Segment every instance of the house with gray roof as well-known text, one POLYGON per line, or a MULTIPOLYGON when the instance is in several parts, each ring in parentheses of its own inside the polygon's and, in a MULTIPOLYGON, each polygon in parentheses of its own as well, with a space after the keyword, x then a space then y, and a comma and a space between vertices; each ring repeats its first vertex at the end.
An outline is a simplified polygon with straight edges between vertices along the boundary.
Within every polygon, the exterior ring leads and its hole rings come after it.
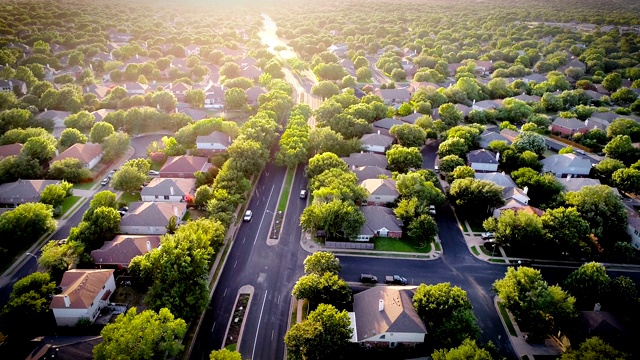
POLYGON ((540 83, 547 80, 547 78, 543 75, 535 73, 523 77, 523 81, 527 83, 533 82, 540 83))
POLYGON ((467 154, 467 164, 477 172, 479 171, 486 172, 493 172, 497 171, 499 163, 498 162, 498 157, 499 155, 485 149, 479 149, 471 151, 467 154))
POLYGON ((171 217, 175 216, 180 223, 186 212, 186 202, 132 202, 129 206, 129 211, 122 217, 120 225, 121 233, 126 234, 157 235, 162 235, 167 233, 166 226, 169 224, 171 217))
POLYGON ((351 169, 355 174, 357 178, 358 184, 368 179, 392 178, 392 172, 386 169, 374 166, 362 166, 358 167, 352 166, 351 169))
POLYGON ((225 133, 219 131, 215 131, 210 134, 205 136, 197 136, 196 141, 196 148, 199 150, 209 150, 215 152, 224 152, 228 149, 232 142, 231 137, 225 133))
POLYGON ((530 95, 524 94, 520 94, 511 98, 516 99, 522 101, 526 103, 536 103, 540 102, 541 98, 540 96, 530 95))
POLYGON ((588 186, 592 186, 601 185, 601 183, 598 179, 586 178, 579 178, 568 176, 567 177, 559 181, 561 185, 565 188, 565 191, 570 192, 575 192, 580 191, 583 187, 588 186))
POLYGON ((410 101, 411 97, 411 93, 406 89, 376 89, 373 93, 383 99, 384 103, 391 106, 398 106, 406 102, 410 101))
POLYGON ((182 113, 190 117, 195 121, 203 120, 204 119, 212 117, 205 111, 200 109, 184 108, 180 108, 182 109, 178 109, 178 112, 182 113))
POLYGON ((502 107, 502 103, 500 99, 496 100, 484 100, 476 102, 474 101, 473 105, 472 106, 472 110, 476 110, 480 111, 494 109, 502 107))
POLYGON ((515 183, 509 175, 507 175, 503 172, 494 172, 492 173, 476 173, 475 178, 479 180, 483 180, 491 182, 503 188, 503 194, 502 196, 506 203, 507 202, 512 199, 514 199, 523 204, 527 204, 530 199, 527 194, 528 190, 525 186, 525 189, 520 189, 515 183))
POLYGON ((245 92, 247 96, 247 103, 250 105, 254 105, 258 103, 258 100, 259 96, 266 93, 264 89, 265 88, 263 88, 259 86, 255 86, 245 90, 245 92))
POLYGON ((354 295, 353 313, 349 313, 353 335, 351 341, 376 346, 395 347, 400 344, 410 346, 423 343, 427 332, 427 328, 413 306, 412 300, 416 290, 416 286, 375 286, 354 295))
POLYGON ((424 116, 424 114, 416 112, 415 112, 411 114, 400 118, 401 121, 411 124, 414 124, 415 126, 416 121, 423 116, 424 116))
POLYGON ((382 130, 381 133, 385 135, 389 135, 389 130, 395 125, 401 125, 406 123, 404 122, 396 119, 390 118, 383 118, 372 123, 374 130, 382 130))
POLYGON ((610 124, 608 121, 601 119, 593 117, 588 118, 590 119, 585 120, 585 126, 586 126, 591 130, 596 129, 600 129, 604 131, 606 131, 610 124))
POLYGON ((557 177, 561 178, 570 175, 573 177, 587 177, 592 167, 592 166, 590 161, 575 154, 556 154, 548 157, 542 160, 543 167, 542 171, 552 173, 557 177))
POLYGON ((389 147, 393 144, 394 138, 390 136, 384 135, 379 131, 376 133, 363 135, 360 140, 362 150, 377 153, 384 154, 389 147))
POLYGON ((564 118, 558 117, 552 122, 551 129, 552 133, 559 133, 566 136, 571 136, 576 133, 586 133, 589 129, 587 125, 582 121, 575 118, 564 118))
POLYGON ((40 195, 46 186, 53 184, 60 184, 60 180, 16 180, 18 181, 8 183, 0 184, 0 204, 16 206, 29 202, 36 202, 40 201, 40 195))
POLYGON ((157 177, 152 179, 150 183, 142 188, 140 192, 142 201, 178 202, 185 201, 186 197, 195 195, 196 185, 196 180, 192 178, 161 178, 157 177))
POLYGON ((375 166, 383 168, 387 168, 388 162, 385 155, 372 153, 353 153, 348 157, 342 157, 341 159, 350 167, 354 166, 358 167, 363 166, 375 166))
POLYGON ((15 144, 0 145, 0 160, 1 160, 9 156, 16 156, 20 154, 22 150, 23 146, 23 144, 17 143, 13 143, 15 144))
POLYGON ((372 205, 383 205, 394 202, 399 197, 399 193, 396 187, 396 181, 388 178, 382 179, 377 178, 373 179, 367 179, 358 185, 364 187, 368 191, 369 195, 367 199, 367 204, 372 205))
POLYGON ((480 139, 479 142, 481 148, 488 148, 491 142, 494 141, 504 141, 507 145, 511 145, 511 141, 506 137, 499 133, 491 131, 485 131, 480 135, 480 139))
POLYGON ((381 237, 400 238, 402 235, 402 221, 399 220, 394 213, 393 209, 382 206, 364 206, 360 208, 365 218, 365 223, 361 229, 359 235, 354 239, 357 241, 368 241, 374 237, 381 237))

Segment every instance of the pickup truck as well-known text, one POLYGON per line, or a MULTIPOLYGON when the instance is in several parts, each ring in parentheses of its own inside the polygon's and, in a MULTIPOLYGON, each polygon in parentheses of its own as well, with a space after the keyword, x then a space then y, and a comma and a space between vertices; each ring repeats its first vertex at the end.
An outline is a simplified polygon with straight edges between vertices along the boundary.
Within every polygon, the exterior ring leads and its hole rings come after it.
POLYGON ((385 276, 385 282, 386 284, 403 285, 407 285, 407 279, 398 275, 394 275, 390 276, 385 276))

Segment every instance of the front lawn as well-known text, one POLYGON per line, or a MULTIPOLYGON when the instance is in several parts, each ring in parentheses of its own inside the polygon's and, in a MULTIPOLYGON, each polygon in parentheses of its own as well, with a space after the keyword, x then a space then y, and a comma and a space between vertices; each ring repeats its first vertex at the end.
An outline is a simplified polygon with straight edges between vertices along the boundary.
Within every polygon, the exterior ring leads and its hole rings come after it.
POLYGON ((517 336, 517 334, 510 318, 506 310, 506 308, 502 302, 498 302, 498 307, 501 315, 504 321, 511 336, 517 336))
POLYGON ((374 249, 378 251, 399 252, 422 253, 430 253, 432 244, 428 243, 424 246, 420 248, 415 247, 410 243, 408 241, 399 239, 391 238, 375 238, 374 241, 375 246, 374 249))
POLYGON ((75 189, 84 190, 90 190, 93 186, 96 183, 92 182, 88 182, 84 183, 78 183, 73 185, 74 190, 75 189))
POLYGON ((61 210, 60 217, 64 216, 73 206, 75 204, 79 201, 81 197, 77 196, 70 196, 66 198, 65 198, 61 206, 61 210))
POLYGON ((124 191, 118 200, 126 203, 129 204, 132 202, 139 201, 141 201, 141 196, 139 192, 137 192, 133 194, 125 192, 124 191))

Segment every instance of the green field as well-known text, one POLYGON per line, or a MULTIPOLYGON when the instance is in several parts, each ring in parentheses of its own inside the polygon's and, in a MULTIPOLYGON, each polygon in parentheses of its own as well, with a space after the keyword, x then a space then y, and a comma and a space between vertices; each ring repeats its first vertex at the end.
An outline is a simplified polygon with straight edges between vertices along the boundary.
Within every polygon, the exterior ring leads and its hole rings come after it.
POLYGON ((373 240, 375 245, 374 249, 378 251, 400 252, 421 253, 429 253, 431 250, 431 243, 425 244, 427 245, 421 248, 417 248, 408 242, 403 240, 392 238, 377 238, 373 240))

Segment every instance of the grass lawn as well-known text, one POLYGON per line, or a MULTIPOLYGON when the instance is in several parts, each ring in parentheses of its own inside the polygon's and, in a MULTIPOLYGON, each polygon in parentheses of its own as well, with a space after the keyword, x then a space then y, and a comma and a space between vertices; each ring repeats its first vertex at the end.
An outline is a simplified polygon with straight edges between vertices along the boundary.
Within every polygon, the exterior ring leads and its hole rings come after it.
POLYGON ((503 303, 502 302, 498 302, 498 306, 502 317, 503 318, 509 332, 511 336, 517 336, 517 334, 509 316, 503 303))
POLYGON ((436 242, 435 245, 435 250, 437 251, 441 251, 441 248, 440 243, 436 242))
POLYGON ((80 200, 80 196, 70 196, 66 198, 65 198, 62 204, 61 212, 60 217, 64 216, 73 206, 75 204, 80 200))
POLYGON ((478 256, 480 255, 478 250, 476 246, 472 246, 471 249, 474 254, 474 255, 478 256))
POLYGON ((504 259, 494 258, 489 260, 491 261, 489 262, 500 263, 506 263, 506 261, 504 259))
POLYGON ((463 232, 466 232, 464 233, 468 232, 468 230, 463 220, 461 223, 460 221, 460 224, 463 230, 463 232))
POLYGON ((225 347, 226 350, 227 348, 227 350, 235 352, 237 347, 237 344, 235 343, 233 344, 231 344, 225 347))
POLYGON ((163 164, 164 163, 154 162, 152 160, 151 164, 150 169, 151 170, 159 171, 162 168, 163 164))
POLYGON ((390 238, 377 238, 373 240, 375 245, 374 249, 378 251, 401 252, 424 253, 429 253, 431 250, 431 243, 426 244, 423 248, 417 248, 408 242, 400 239, 390 238))
POLYGON ((309 313, 309 301, 305 299, 303 303, 302 312, 302 319, 303 321, 306 320, 309 313))
POLYGON ((285 211, 287 206, 288 201, 292 183, 295 174, 296 168, 294 167, 292 168, 288 168, 286 174, 285 183, 281 193, 279 202, 277 210, 280 211, 285 211))
POLYGON ((86 190, 90 190, 93 186, 96 183, 94 182, 89 182, 85 183, 78 183, 73 185, 74 190, 75 189, 86 190))
POLYGON ((478 246, 481 252, 488 256, 494 256, 496 252, 499 256, 500 252, 498 251, 492 252, 488 250, 483 246, 478 246))
POLYGON ((547 149, 543 152, 542 156, 546 158, 553 155, 557 155, 557 152, 555 152, 549 149, 547 149))
POLYGON ((485 231, 482 224, 482 221, 474 220, 473 221, 467 220, 467 222, 468 222, 472 232, 480 233, 485 231))
POLYGON ((128 204, 132 203, 130 202, 140 201, 141 199, 140 193, 138 192, 137 192, 133 194, 125 192, 124 191, 118 200, 119 201, 125 202, 128 204))

